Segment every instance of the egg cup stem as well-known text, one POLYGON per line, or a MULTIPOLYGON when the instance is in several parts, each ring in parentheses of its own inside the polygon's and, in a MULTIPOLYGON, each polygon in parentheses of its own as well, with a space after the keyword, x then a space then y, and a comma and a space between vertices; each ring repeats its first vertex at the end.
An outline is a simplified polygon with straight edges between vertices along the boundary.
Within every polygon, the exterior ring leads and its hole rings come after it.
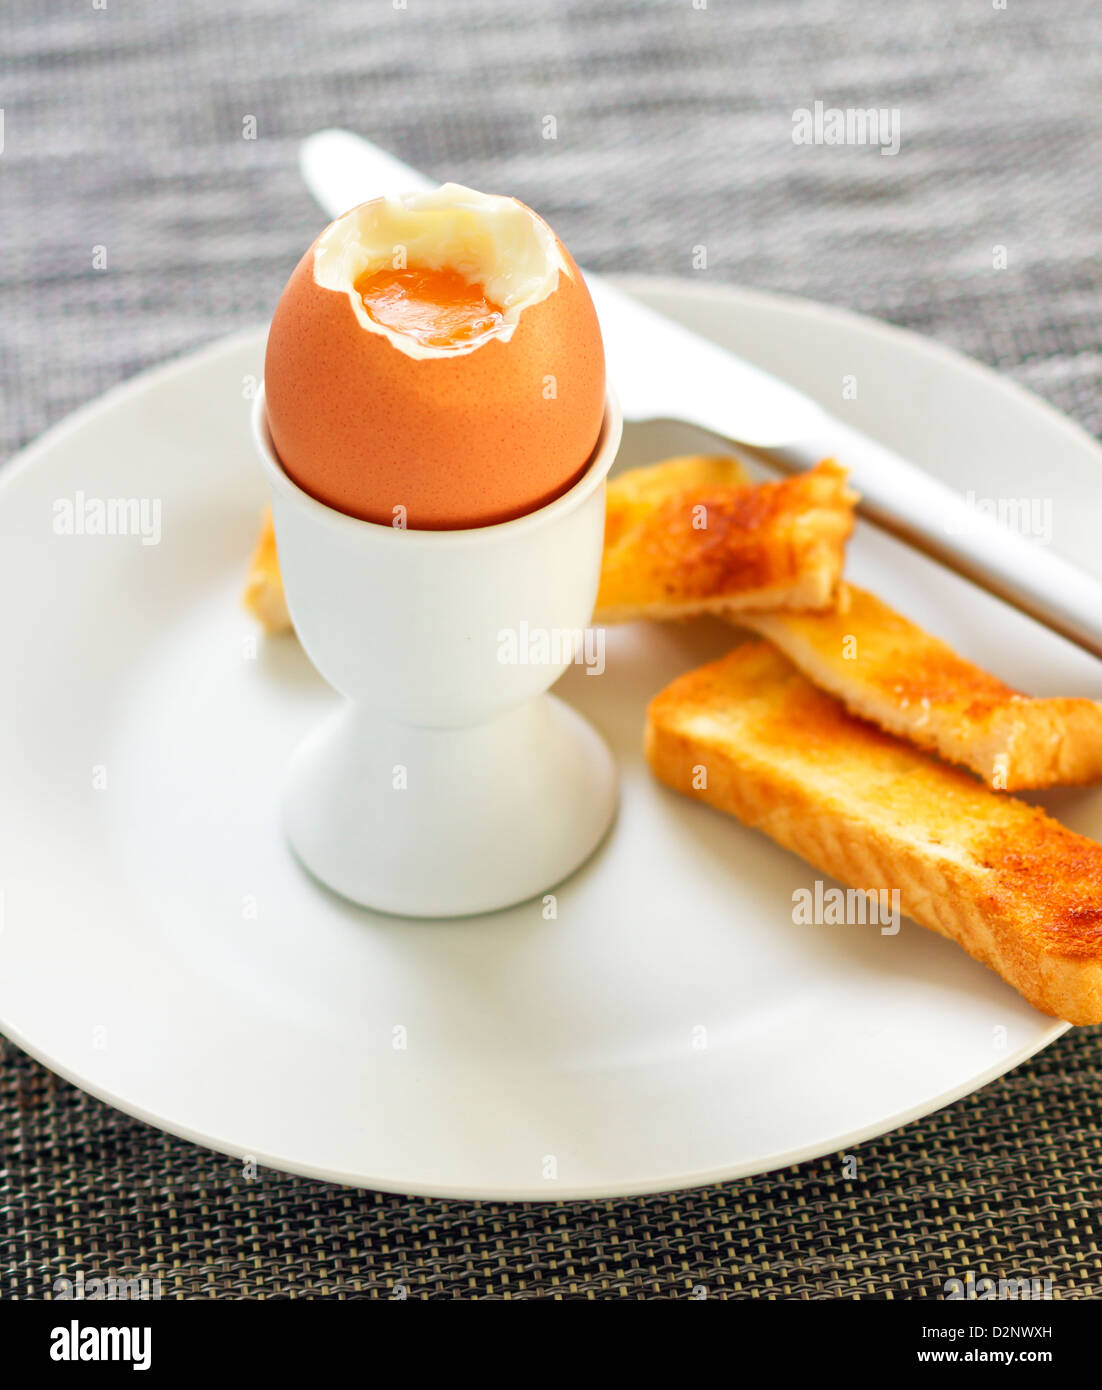
POLYGON ((456 917, 503 908, 549 890, 589 857, 611 824, 617 801, 617 777, 610 751, 590 724, 557 697, 543 694, 485 724, 459 729, 430 729, 382 723, 362 708, 348 703, 306 739, 292 759, 284 799, 284 824, 296 856, 322 883, 351 900, 390 913, 420 917, 456 917))
POLYGON ((610 392, 601 436, 585 473, 567 492, 542 508, 505 523, 461 531, 401 531, 339 513, 299 489, 281 467, 269 437, 262 389, 253 408, 254 442, 268 478, 280 564, 292 619, 309 659, 346 700, 301 746, 292 760, 284 794, 284 826, 297 857, 319 881, 356 903, 390 913, 421 917, 454 917, 495 910, 545 894, 588 858, 610 827, 617 803, 617 775, 612 756, 598 733, 574 710, 546 691, 584 647, 578 642, 594 610, 602 554, 605 479, 619 445, 622 418, 610 392))

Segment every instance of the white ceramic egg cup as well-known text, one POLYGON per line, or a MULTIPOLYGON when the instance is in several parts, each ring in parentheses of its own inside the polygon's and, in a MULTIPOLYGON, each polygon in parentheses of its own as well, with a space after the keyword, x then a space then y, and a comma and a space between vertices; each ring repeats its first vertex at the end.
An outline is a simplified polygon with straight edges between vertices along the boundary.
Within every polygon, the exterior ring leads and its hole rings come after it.
POLYGON ((599 444, 586 472, 569 491, 536 511, 497 525, 453 531, 399 529, 358 519, 332 509, 304 492, 286 475, 272 447, 262 387, 252 411, 254 442, 268 477, 281 573, 291 616, 304 649, 325 680, 348 702, 308 737, 291 760, 283 810, 286 832, 298 858, 322 883, 361 905, 400 915, 424 917, 462 916, 499 909, 547 892, 588 858, 610 827, 619 795, 615 765, 605 742, 587 721, 547 691, 572 659, 563 635, 584 630, 593 614, 602 557, 606 477, 618 449, 623 425, 617 401, 609 392, 599 444), (557 661, 532 664, 530 641, 542 633, 557 661))

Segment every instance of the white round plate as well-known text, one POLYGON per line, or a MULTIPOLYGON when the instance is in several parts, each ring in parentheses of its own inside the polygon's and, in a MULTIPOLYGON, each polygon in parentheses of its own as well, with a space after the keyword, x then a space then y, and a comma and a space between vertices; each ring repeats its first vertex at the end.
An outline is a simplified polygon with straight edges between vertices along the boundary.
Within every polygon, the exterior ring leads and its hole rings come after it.
MULTIPOLYGON (((463 1198, 543 1199, 615 1196, 696 1185, 782 1167, 883 1133, 973 1090, 1043 1047, 1063 1030, 953 945, 905 921, 896 936, 873 927, 793 925, 792 893, 815 882, 814 871, 758 834, 654 785, 640 755, 645 702, 673 676, 731 646, 731 632, 718 622, 610 630, 603 676, 570 670, 558 690, 601 727, 619 759, 623 781, 620 819, 596 858, 560 888, 553 920, 539 902, 458 923, 398 920, 360 910, 328 893, 299 869, 279 833, 279 786, 292 748, 335 702, 292 638, 260 642, 238 596, 265 489, 248 441, 248 379, 261 371, 263 332, 253 330, 145 375, 71 417, 0 474, 0 626, 6 670, 0 689, 0 891, 0 1024, 16 1043, 93 1094, 172 1133, 278 1169, 375 1188, 463 1198), (162 536, 56 534, 65 506, 118 497, 160 504, 162 536)), ((670 282, 627 282, 651 304, 786 377, 966 491, 1051 499, 1058 547, 1098 567, 1083 499, 1098 490, 1102 453, 1082 432, 1012 385, 938 347, 874 322, 791 299, 670 282), (858 400, 842 401, 842 375, 857 377, 858 400)), ((1013 682, 1041 693, 1102 694, 1102 666, 864 527, 853 542, 849 572, 1013 682)), ((629 433, 621 464, 694 446, 695 433, 663 426, 629 433)), ((1047 799, 1076 829, 1102 837, 1102 797, 1088 789, 1047 799)))

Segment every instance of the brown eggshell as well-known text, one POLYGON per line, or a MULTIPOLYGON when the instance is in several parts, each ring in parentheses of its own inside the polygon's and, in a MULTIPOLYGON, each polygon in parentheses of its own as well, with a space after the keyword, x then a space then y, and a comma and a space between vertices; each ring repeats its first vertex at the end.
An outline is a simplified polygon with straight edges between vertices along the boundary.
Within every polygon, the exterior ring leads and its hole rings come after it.
POLYGON ((314 280, 314 247, 299 261, 276 307, 266 348, 265 387, 269 424, 275 449, 287 473, 301 488, 336 510, 391 526, 398 507, 405 508, 405 523, 412 529, 456 529, 492 524, 535 510, 569 488, 582 473, 597 442, 603 419, 605 383, 604 355, 596 313, 579 270, 559 244, 569 274, 559 272, 557 288, 544 300, 524 310, 509 341, 493 339, 469 353, 420 360, 405 354, 382 334, 363 329, 345 292, 322 288, 314 280))

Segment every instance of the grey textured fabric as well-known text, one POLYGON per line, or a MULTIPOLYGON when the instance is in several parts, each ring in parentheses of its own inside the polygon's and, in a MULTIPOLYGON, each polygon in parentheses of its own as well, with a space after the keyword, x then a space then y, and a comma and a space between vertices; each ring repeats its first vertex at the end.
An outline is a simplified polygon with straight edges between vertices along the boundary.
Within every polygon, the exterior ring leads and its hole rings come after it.
MULTIPOLYGON (((1101 432, 1102 105, 1098 100, 1102 7, 1093 0, 955 0, 487 0, 331 0, 312 6, 285 0, 87 0, 62 6, 12 0, 0 7, 0 454, 7 455, 74 407, 141 368, 267 316, 293 263, 323 222, 299 181, 296 142, 319 125, 352 125, 428 172, 522 197, 545 213, 581 262, 602 270, 690 274, 694 247, 707 246, 709 276, 847 305, 922 331, 1003 369, 1096 432, 1101 432), (898 110, 901 151, 793 144, 793 112, 814 106, 898 110)), ((7 1296, 42 1297, 58 1273, 89 1266, 162 1276, 165 1294, 390 1296, 402 1280, 413 1297, 687 1297, 698 1284, 717 1297, 935 1296, 947 1274, 971 1270, 1053 1277, 1058 1297, 1102 1292, 1096 1209, 1100 1176, 1098 1033, 1085 1029, 971 1100, 860 1151, 862 1182, 842 1184, 836 1160, 674 1198, 512 1209, 378 1197, 266 1174, 247 1184, 235 1164, 156 1134, 78 1093, 8 1047, 0 1073, 0 1287, 7 1296)))

